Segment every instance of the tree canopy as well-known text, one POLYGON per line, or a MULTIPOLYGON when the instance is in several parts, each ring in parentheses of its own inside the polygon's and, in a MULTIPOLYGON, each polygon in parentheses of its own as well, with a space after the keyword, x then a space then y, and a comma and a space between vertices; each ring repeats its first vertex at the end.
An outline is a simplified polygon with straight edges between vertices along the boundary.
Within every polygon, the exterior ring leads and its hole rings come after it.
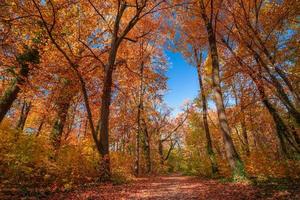
POLYGON ((300 103, 299 20, 300 2, 296 0, 95 0, 1 0, 0 6, 0 180, 5 183, 5 188, 19 184, 26 188, 34 187, 69 188, 82 183, 128 180, 132 177, 154 174, 179 173, 210 177, 229 177, 235 181, 246 181, 254 177, 299 177, 300 129, 300 103), (181 112, 174 114, 164 97, 168 89, 167 74, 170 63, 166 50, 180 53, 196 70, 200 88, 198 97, 182 105, 181 112))

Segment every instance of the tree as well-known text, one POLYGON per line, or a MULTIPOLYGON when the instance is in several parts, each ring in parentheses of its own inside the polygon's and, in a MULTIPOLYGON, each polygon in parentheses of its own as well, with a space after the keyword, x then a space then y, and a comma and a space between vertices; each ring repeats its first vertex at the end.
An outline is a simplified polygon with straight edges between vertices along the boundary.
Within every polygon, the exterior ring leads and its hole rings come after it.
POLYGON ((227 119, 224 106, 223 97, 221 89, 220 72, 220 67, 218 53, 216 38, 216 34, 217 20, 220 8, 214 8, 214 2, 210 0, 210 7, 209 9, 204 0, 200 0, 199 3, 200 9, 200 13, 203 21, 205 25, 208 37, 208 41, 212 63, 212 84, 215 101, 217 109, 218 116, 220 129, 223 136, 225 150, 228 162, 232 169, 233 176, 240 177, 245 176, 244 165, 237 152, 233 143, 232 139, 230 135, 230 130, 227 119))
POLYGON ((195 49, 194 50, 194 59, 196 60, 197 66, 198 77, 201 96, 202 106, 202 114, 203 124, 205 132, 207 143, 207 152, 211 162, 212 174, 215 175, 218 173, 218 167, 216 161, 216 157, 213 148, 212 144, 211 135, 209 129, 207 113, 207 98, 205 94, 202 75, 203 74, 201 65, 203 65, 202 60, 202 53, 199 53, 199 50, 195 49))
POLYGON ((17 57, 17 62, 19 65, 20 70, 17 74, 15 78, 11 81, 11 83, 2 96, 1 95, 0 102, 0 122, 1 122, 11 107, 14 101, 16 100, 19 93, 21 89, 20 86, 24 85, 26 82, 26 78, 28 78, 29 74, 29 64, 38 64, 39 62, 39 53, 37 49, 29 47, 25 47, 24 52, 17 57))
MULTIPOLYGON (((113 80, 113 73, 115 69, 117 54, 120 46, 123 40, 133 40, 127 37, 129 33, 136 25, 140 21, 145 17, 155 12, 159 9, 161 4, 165 2, 164 0, 156 2, 149 0, 144 0, 141 2, 130 3, 126 1, 119 0, 115 3, 113 3, 113 7, 115 10, 115 17, 111 31, 110 49, 109 52, 108 61, 105 67, 104 73, 102 94, 101 101, 99 126, 100 128, 100 136, 101 140, 100 142, 101 146, 100 150, 102 157, 102 167, 104 172, 105 172, 104 176, 110 177, 109 145, 109 116, 110 112, 109 108, 111 103, 112 90, 113 80), (129 21, 123 22, 123 21, 127 9, 128 10, 129 16, 129 21)), ((89 1, 95 10, 102 20, 106 21, 105 18, 91 1, 89 1)), ((138 39, 144 35, 136 37, 138 39)))
POLYGON ((22 106, 20 115, 17 126, 18 129, 23 130, 26 122, 26 120, 30 111, 31 107, 32 106, 30 101, 28 102, 25 100, 24 99, 22 106))
POLYGON ((57 150, 59 149, 61 142, 63 134, 63 132, 66 122, 68 114, 69 109, 71 105, 72 98, 76 95, 77 91, 77 87, 74 83, 74 81, 66 79, 62 79, 62 84, 59 88, 58 96, 55 103, 57 110, 57 115, 55 118, 51 133, 51 138, 53 145, 53 147, 57 150))

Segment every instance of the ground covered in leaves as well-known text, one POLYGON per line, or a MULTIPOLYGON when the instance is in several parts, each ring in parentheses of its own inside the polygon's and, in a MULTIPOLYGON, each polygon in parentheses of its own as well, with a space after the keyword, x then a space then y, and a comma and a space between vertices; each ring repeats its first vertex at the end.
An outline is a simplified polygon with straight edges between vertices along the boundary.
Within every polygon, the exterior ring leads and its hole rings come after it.
POLYGON ((138 178, 131 182, 126 184, 117 185, 111 184, 100 184, 95 186, 83 187, 67 192, 61 192, 45 195, 23 197, 23 199, 41 199, 58 200, 62 199, 69 200, 87 200, 124 199, 156 199, 160 200, 179 199, 218 199, 222 200, 249 199, 300 199, 300 185, 299 181, 276 181, 254 182, 253 184, 233 183, 223 181, 184 176, 161 176, 155 177, 138 178))

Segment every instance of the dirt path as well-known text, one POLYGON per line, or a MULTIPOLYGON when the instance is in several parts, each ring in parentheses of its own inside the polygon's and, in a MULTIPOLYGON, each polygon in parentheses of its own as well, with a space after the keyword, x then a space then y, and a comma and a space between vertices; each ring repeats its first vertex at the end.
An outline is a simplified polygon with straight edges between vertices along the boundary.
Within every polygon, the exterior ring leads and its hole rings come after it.
POLYGON ((131 200, 139 199, 143 200, 148 199, 166 200, 197 199, 235 200, 244 199, 300 199, 300 194, 299 190, 294 188, 290 191, 288 189, 284 190, 271 190, 274 188, 263 189, 265 188, 259 188, 252 186, 234 183, 221 183, 215 180, 197 179, 197 178, 182 176, 173 176, 169 177, 140 178, 129 184, 114 186, 110 184, 106 185, 102 185, 86 189, 78 190, 74 192, 57 194, 50 197, 51 200, 66 199, 82 200, 80 199, 96 200, 115 199, 119 200, 124 199, 133 199, 131 200))

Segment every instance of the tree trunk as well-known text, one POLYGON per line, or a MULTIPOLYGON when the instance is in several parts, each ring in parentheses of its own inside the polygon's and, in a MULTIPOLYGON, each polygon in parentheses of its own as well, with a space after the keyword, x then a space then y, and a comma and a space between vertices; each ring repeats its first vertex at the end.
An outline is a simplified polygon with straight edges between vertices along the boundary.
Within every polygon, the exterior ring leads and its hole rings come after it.
POLYGON ((259 93, 259 94, 264 105, 267 109, 268 111, 271 115, 274 121, 276 127, 276 131, 280 144, 281 149, 285 156, 289 157, 289 154, 288 149, 285 143, 285 139, 289 142, 292 147, 298 152, 300 152, 299 149, 298 145, 294 143, 290 137, 290 134, 287 127, 282 119, 273 106, 269 101, 267 98, 263 85, 257 78, 252 75, 251 76, 258 89, 259 93))
POLYGON ((29 73, 29 69, 27 64, 23 64, 21 67, 20 73, 17 78, 14 79, 8 89, 7 88, 3 95, 0 99, 0 123, 1 123, 6 114, 9 110, 11 107, 13 103, 17 98, 18 94, 20 91, 20 86, 24 84, 27 77, 28 77, 29 73))
MULTIPOLYGON (((207 103, 206 96, 204 91, 202 78, 200 66, 201 66, 202 59, 199 60, 199 62, 197 58, 197 66, 198 78, 201 96, 202 106, 203 111, 202 112, 202 116, 205 133, 207 142, 206 149, 207 149, 207 153, 209 157, 211 164, 212 174, 213 176, 217 174, 219 170, 218 171, 218 166, 216 161, 216 157, 214 152, 213 149, 211 137, 209 129, 208 121, 207 116, 207 103)), ((197 56, 197 53, 195 53, 196 58, 197 56)))
POLYGON ((136 146, 135 163, 135 173, 138 177, 139 173, 140 159, 140 143, 141 125, 141 113, 143 109, 143 97, 144 91, 143 80, 144 64, 143 61, 140 67, 140 74, 141 78, 140 82, 139 97, 138 111, 137 115, 137 119, 138 129, 136 135, 136 146))
POLYGON ((291 128, 292 129, 291 132, 295 139, 295 141, 299 147, 300 145, 300 138, 297 132, 297 131, 293 125, 291 128))
POLYGON ((51 138, 53 147, 57 150, 60 148, 61 141, 63 133, 63 131, 66 121, 70 104, 70 99, 67 100, 65 99, 68 102, 60 102, 58 106, 58 113, 53 126, 51 133, 51 138))
POLYGON ((300 149, 298 145, 295 141, 292 134, 282 119, 277 111, 269 101, 266 95, 262 81, 264 79, 261 77, 262 71, 262 67, 266 70, 270 76, 274 86, 275 87, 280 98, 283 103, 290 113, 296 120, 296 121, 299 125, 300 119, 300 115, 293 106, 291 102, 289 100, 282 87, 276 78, 271 73, 268 68, 262 60, 260 56, 256 53, 255 55, 254 53, 254 58, 257 63, 259 67, 259 79, 258 79, 252 75, 251 76, 255 83, 258 88, 262 101, 265 106, 268 110, 272 117, 275 123, 278 137, 281 145, 282 151, 286 157, 290 158, 290 154, 287 147, 285 143, 285 140, 294 148, 296 152, 300 153, 300 149))
POLYGON ((242 120, 241 122, 242 134, 244 142, 244 146, 247 157, 248 156, 250 155, 249 143, 247 130, 246 125, 245 117, 243 111, 242 113, 242 120))
MULTIPOLYGON (((262 71, 262 69, 260 68, 258 73, 257 74, 254 70, 248 71, 247 72, 247 73, 251 78, 255 84, 257 88, 262 102, 264 106, 265 106, 272 117, 276 127, 276 133, 279 140, 280 146, 281 149, 285 156, 289 157, 289 155, 285 142, 285 138, 297 152, 299 152, 299 148, 297 144, 296 146, 292 140, 291 140, 289 132, 287 127, 276 110, 268 100, 263 85, 263 77, 261 77, 262 71)), ((244 64, 242 60, 237 56, 233 50, 225 40, 222 40, 223 42, 234 56, 242 68, 247 66, 247 64, 244 64)), ((257 62, 258 62, 258 59, 254 58, 257 62)), ((262 66, 261 65, 257 65, 260 67, 262 66)), ((256 63, 259 64, 261 63, 256 63)))
POLYGON ((298 125, 300 125, 300 114, 294 106, 292 102, 290 100, 288 96, 285 92, 283 87, 279 81, 277 79, 272 73, 268 67, 267 65, 262 59, 255 51, 251 49, 254 53, 254 57, 257 63, 259 64, 266 70, 270 77, 272 82, 272 84, 275 88, 278 95, 283 104, 291 115, 295 120, 298 125))
POLYGON ((58 98, 56 100, 55 105, 56 103, 57 114, 56 118, 55 118, 50 137, 51 137, 52 143, 55 150, 59 150, 61 142, 63 134, 64 128, 66 124, 67 116, 70 114, 68 113, 71 103, 72 99, 75 95, 77 91, 77 90, 76 86, 72 83, 74 83, 73 80, 70 80, 62 78, 62 83, 61 87, 58 92, 59 92, 58 98))
POLYGON ((31 108, 31 102, 27 103, 28 102, 24 101, 22 107, 22 108, 18 122, 17 127, 18 129, 23 130, 25 125, 26 120, 28 116, 28 114, 31 108))
POLYGON ((147 174, 151 173, 152 170, 151 157, 150 141, 150 139, 148 136, 145 141, 145 150, 146 166, 146 172, 147 174))
POLYGON ((103 81, 103 85, 101 101, 101 109, 99 125, 100 129, 100 151, 101 157, 100 166, 101 170, 100 179, 104 181, 110 180, 111 174, 110 168, 109 145, 109 119, 110 109, 112 90, 112 83, 113 85, 112 79, 114 68, 118 47, 114 38, 114 40, 112 43, 112 48, 109 57, 109 63, 106 69, 105 68, 105 73, 103 81))
POLYGON ((45 122, 45 117, 44 115, 41 121, 37 130, 36 137, 38 137, 42 129, 45 122))
POLYGON ((163 165, 164 163, 163 147, 163 143, 161 139, 159 139, 158 142, 158 150, 160 158, 160 164, 163 165))
POLYGON ((208 41, 211 55, 212 65, 212 86, 216 104, 219 123, 220 128, 223 138, 226 156, 229 164, 232 170, 232 174, 234 178, 241 178, 246 176, 245 172, 244 165, 237 152, 233 143, 232 139, 230 135, 230 130, 227 119, 224 105, 220 82, 219 61, 215 33, 213 29, 212 22, 213 21, 209 20, 206 14, 204 2, 200 1, 201 12, 202 18, 205 24, 208 37, 208 41))
MULTIPOLYGON (((278 74, 287 86, 297 102, 298 104, 300 100, 299 92, 294 89, 291 83, 286 75, 286 73, 282 70, 280 68, 276 63, 275 57, 271 55, 268 49, 265 44, 261 38, 257 33, 259 33, 259 31, 257 30, 253 32, 259 43, 264 54, 265 54, 272 66, 272 68, 274 68, 276 73, 278 74)), ((251 50, 251 51, 258 55, 260 58, 262 62, 264 62, 263 61, 260 55, 252 49, 251 50)), ((265 67, 268 67, 267 64, 266 63, 265 67)), ((270 72, 269 68, 266 70, 270 72)), ((249 27, 252 29, 253 29, 251 26, 249 27)), ((248 23, 249 25, 251 24, 249 23, 248 23)))
MULTIPOLYGON (((243 138, 242 141, 243 145, 243 149, 244 149, 247 156, 251 155, 250 154, 249 143, 248 139, 248 135, 246 125, 245 115, 244 110, 244 106, 243 99, 241 96, 240 101, 240 106, 238 103, 238 97, 235 85, 233 84, 232 83, 234 97, 235 99, 235 105, 240 108, 241 117, 241 123, 240 123, 242 130, 242 134, 243 138)), ((241 92, 243 92, 243 89, 241 89, 241 92)), ((237 132, 238 134, 238 131, 237 132)))
POLYGON ((277 132, 277 135, 279 139, 283 153, 288 157, 290 157, 289 155, 288 148, 285 143, 285 139, 298 153, 300 153, 300 149, 298 145, 293 141, 287 127, 284 122, 279 115, 276 110, 272 105, 266 98, 265 100, 264 98, 263 103, 268 110, 272 117, 275 123, 277 132))
POLYGON ((13 103, 17 98, 18 94, 20 91, 20 86, 24 85, 25 82, 29 75, 29 68, 28 63, 32 63, 35 64, 39 63, 39 53, 36 49, 26 48, 23 54, 22 54, 17 57, 17 61, 20 65, 21 67, 20 71, 18 75, 12 82, 8 89, 4 92, 3 96, 0 99, 0 124, 11 107, 13 103))
POLYGON ((151 156, 150 141, 150 137, 148 131, 148 130, 145 123, 144 122, 144 127, 142 139, 143 148, 144 154, 146 165, 146 174, 151 173, 151 166, 152 168, 151 163, 151 156))
POLYGON ((288 78, 283 70, 282 70, 277 66, 275 66, 275 70, 279 75, 288 87, 291 92, 296 100, 298 104, 299 102, 300 104, 300 96, 299 91, 295 90, 288 78))

